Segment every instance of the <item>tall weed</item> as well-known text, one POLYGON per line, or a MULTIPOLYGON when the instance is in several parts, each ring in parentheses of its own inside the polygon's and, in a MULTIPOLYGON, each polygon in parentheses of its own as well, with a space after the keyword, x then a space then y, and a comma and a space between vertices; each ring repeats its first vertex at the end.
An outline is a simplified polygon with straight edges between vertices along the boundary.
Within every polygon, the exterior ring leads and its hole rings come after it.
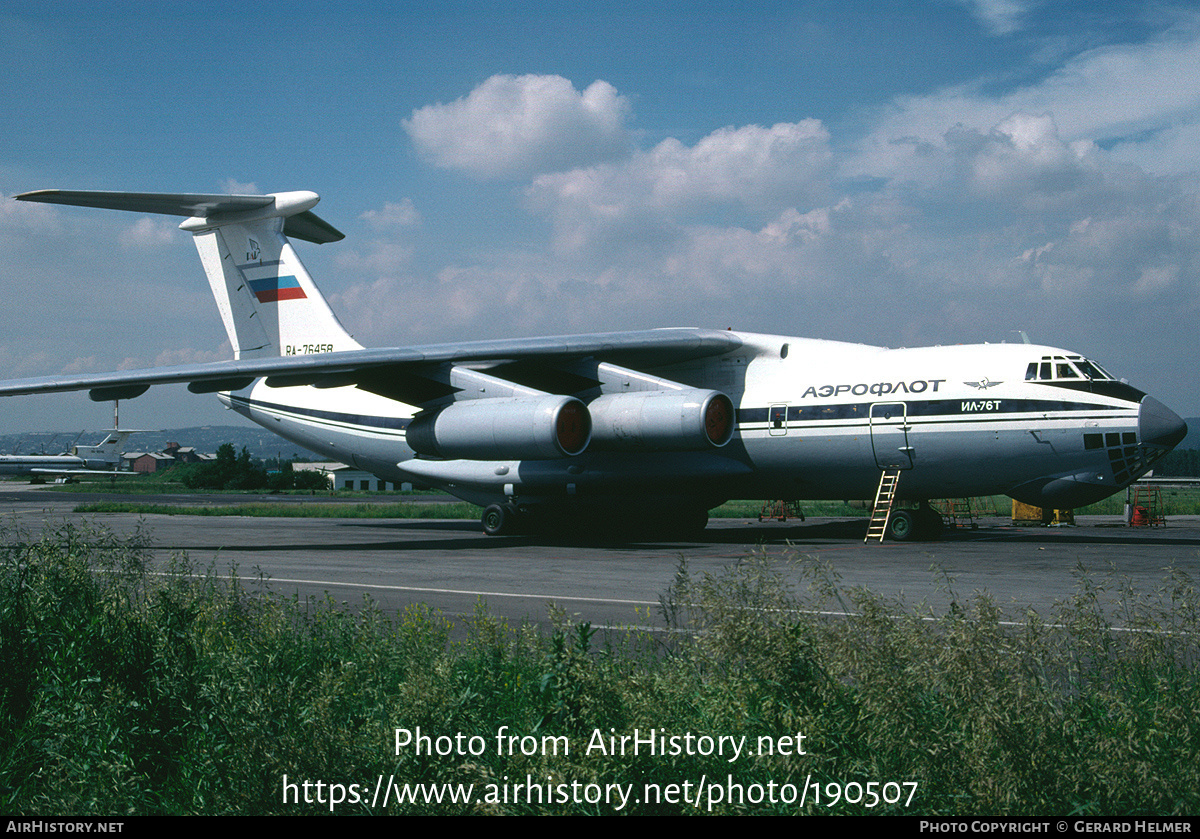
POLYGON ((613 813, 613 803, 558 797, 519 786, 623 784, 637 791, 621 812, 756 812, 976 814, 1174 814, 1200 811, 1200 682, 1197 678, 1198 598, 1190 576, 1173 571, 1158 592, 1139 593, 1128 580, 1079 572, 1075 594, 1049 614, 1007 615, 983 592, 913 606, 843 584, 829 566, 803 556, 752 554, 719 573, 694 575, 683 560, 661 602, 663 630, 610 632, 576 620, 550 605, 550 630, 511 624, 480 603, 455 631, 444 616, 420 604, 388 616, 369 600, 353 610, 331 600, 282 598, 181 557, 150 574, 147 534, 120 540, 104 530, 71 526, 31 536, 8 530, 0 546, 0 803, 10 813, 55 814, 371 812, 370 798, 338 804, 286 793, 284 775, 293 782, 474 784, 471 801, 390 801, 387 813, 613 813), (718 800, 649 793, 700 787, 701 780, 747 789, 810 788, 805 803, 724 794, 718 800), (830 800, 831 784, 914 782, 913 801, 830 800), (650 749, 646 738, 690 737, 746 738, 738 756, 700 748, 650 749), (396 729, 416 733, 429 737, 476 737, 483 750, 396 748, 396 729))

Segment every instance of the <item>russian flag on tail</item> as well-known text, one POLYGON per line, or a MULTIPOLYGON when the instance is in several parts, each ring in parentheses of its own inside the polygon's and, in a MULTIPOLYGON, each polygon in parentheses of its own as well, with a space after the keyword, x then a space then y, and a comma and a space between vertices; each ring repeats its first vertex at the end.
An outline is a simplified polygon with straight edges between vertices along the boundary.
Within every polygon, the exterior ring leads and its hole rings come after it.
POLYGON ((307 296, 295 276, 280 276, 248 281, 250 288, 259 302, 275 302, 292 299, 303 299, 307 296))

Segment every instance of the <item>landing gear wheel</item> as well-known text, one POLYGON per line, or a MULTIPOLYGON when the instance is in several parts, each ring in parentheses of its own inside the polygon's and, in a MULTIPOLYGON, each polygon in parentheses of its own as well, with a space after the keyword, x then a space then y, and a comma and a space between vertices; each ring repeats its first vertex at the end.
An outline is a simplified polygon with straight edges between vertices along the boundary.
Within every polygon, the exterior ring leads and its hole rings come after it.
POLYGON ((515 518, 514 511, 500 504, 493 504, 485 508, 481 518, 484 534, 491 536, 501 535, 512 532, 515 518))
POLYGON ((902 542, 916 540, 918 528, 915 514, 909 510, 899 510, 892 513, 887 526, 888 535, 892 540, 902 542))

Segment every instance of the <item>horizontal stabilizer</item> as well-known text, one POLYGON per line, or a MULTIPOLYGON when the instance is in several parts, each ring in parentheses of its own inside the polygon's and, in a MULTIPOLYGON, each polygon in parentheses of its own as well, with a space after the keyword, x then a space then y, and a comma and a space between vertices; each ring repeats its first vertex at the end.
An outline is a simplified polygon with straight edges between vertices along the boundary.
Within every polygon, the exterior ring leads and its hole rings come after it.
POLYGON ((14 196, 17 200, 187 217, 208 219, 220 216, 264 211, 272 207, 279 207, 278 215, 285 216, 284 235, 316 243, 334 242, 345 238, 342 233, 308 210, 289 210, 287 206, 291 197, 301 195, 311 196, 314 204, 316 196, 312 193, 290 193, 262 195, 180 194, 54 190, 38 190, 14 196))

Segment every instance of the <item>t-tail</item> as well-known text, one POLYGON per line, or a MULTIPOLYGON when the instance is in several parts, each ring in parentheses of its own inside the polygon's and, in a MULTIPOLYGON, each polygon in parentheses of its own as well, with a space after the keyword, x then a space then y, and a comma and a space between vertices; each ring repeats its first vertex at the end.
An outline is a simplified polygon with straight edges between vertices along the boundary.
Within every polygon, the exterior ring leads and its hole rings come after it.
POLYGON ((97 445, 76 445, 71 448, 71 454, 83 460, 87 469, 103 469, 108 468, 115 469, 119 467, 126 440, 135 430, 114 429, 97 445))
POLYGON ((179 227, 192 233, 236 359, 247 359, 360 349, 361 345, 350 336, 329 307, 288 240, 289 236, 317 243, 339 241, 344 235, 311 212, 320 197, 312 192, 292 192, 258 195, 164 194, 45 190, 17 195, 22 200, 188 217, 179 227))

